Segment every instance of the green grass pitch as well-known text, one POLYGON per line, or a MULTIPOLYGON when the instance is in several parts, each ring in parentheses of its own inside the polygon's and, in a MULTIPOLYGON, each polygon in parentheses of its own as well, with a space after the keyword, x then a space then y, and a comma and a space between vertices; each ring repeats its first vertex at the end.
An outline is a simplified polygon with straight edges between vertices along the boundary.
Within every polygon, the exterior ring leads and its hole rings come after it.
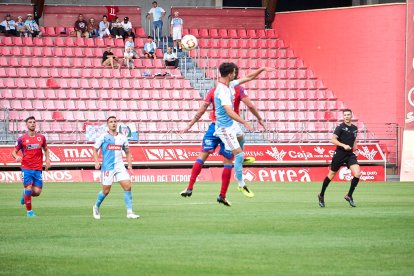
POLYGON ((186 187, 184 183, 159 183, 133 184, 133 203, 135 212, 142 216, 137 220, 127 220, 121 187, 115 184, 110 194, 103 203, 101 209, 102 218, 99 222, 92 218, 92 210, 100 185, 89 183, 46 184, 40 197, 32 201, 38 218, 25 218, 25 209, 19 203, 22 188, 21 184, 0 183, 0 275, 220 275, 405 275, 414 275, 414 183, 360 183, 354 195, 357 208, 351 208, 343 198, 349 187, 349 183, 331 183, 325 196, 326 208, 318 207, 316 196, 320 188, 321 183, 267 183, 249 184, 256 196, 250 200, 236 190, 236 184, 232 183, 229 189, 228 198, 232 204, 230 208, 217 204, 216 199, 219 189, 219 183, 197 183, 192 198, 181 198, 178 193, 186 187))

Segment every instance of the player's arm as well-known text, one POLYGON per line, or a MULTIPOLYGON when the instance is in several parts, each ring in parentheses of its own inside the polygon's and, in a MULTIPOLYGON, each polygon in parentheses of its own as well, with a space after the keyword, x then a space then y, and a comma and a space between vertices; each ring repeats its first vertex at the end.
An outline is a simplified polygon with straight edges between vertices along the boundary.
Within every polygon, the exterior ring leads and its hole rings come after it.
POLYGON ((23 159, 21 157, 17 155, 17 154, 19 150, 17 149, 13 149, 13 151, 11 153, 12 157, 17 161, 15 162, 19 162, 23 159))
POLYGON ((47 146, 46 146, 42 149, 44 150, 45 158, 45 170, 47 171, 51 166, 50 159, 50 155, 49 150, 47 146))
POLYGON ((253 129, 249 123, 242 118, 235 112, 234 113, 232 105, 225 105, 223 106, 228 116, 234 120, 244 125, 245 128, 250 131, 253 130, 253 129))
POLYGON ((337 146, 339 147, 343 147, 344 149, 348 151, 352 149, 350 146, 342 143, 338 140, 338 136, 335 134, 334 134, 331 140, 331 144, 332 143, 337 146))
POLYGON ((95 169, 99 169, 100 167, 99 159, 98 150, 97 148, 93 147, 93 154, 95 165, 95 169))
POLYGON ((192 126, 201 118, 208 108, 210 104, 207 102, 203 101, 203 103, 198 110, 191 121, 190 122, 181 132, 182 133, 184 133, 191 129, 192 126))
POLYGON ((253 102, 247 96, 242 98, 242 102, 248 107, 250 111, 257 119, 260 125, 265 129, 266 129, 265 124, 263 119, 258 112, 253 102))
POLYGON ((124 150, 125 153, 127 158, 128 166, 128 170, 132 170, 132 155, 129 149, 129 147, 125 147, 124 150))
POLYGON ((240 85, 244 83, 248 82, 258 77, 262 72, 267 71, 267 72, 275 70, 274 68, 266 67, 262 67, 256 70, 244 77, 237 80, 239 84, 240 85))

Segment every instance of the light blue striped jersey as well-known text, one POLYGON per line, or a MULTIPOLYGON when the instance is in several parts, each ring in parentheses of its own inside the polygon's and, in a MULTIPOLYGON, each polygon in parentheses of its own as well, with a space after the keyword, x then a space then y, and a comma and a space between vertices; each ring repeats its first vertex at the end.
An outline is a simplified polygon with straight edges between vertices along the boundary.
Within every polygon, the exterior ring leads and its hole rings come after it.
POLYGON ((98 151, 101 147, 102 153, 102 163, 101 170, 104 171, 109 170, 113 170, 116 168, 126 168, 123 162, 123 158, 122 151, 127 150, 129 146, 127 137, 119 133, 115 136, 108 133, 103 133, 100 137, 96 139, 94 146, 98 151))

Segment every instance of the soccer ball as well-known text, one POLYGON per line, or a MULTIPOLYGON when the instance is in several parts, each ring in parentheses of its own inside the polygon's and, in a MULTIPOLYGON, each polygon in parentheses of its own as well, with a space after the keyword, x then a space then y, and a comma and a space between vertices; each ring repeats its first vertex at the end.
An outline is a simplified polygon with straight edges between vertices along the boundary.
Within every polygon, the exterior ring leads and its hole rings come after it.
POLYGON ((188 34, 181 39, 182 49, 185 51, 189 51, 194 49, 197 48, 198 44, 197 38, 192 35, 188 34))

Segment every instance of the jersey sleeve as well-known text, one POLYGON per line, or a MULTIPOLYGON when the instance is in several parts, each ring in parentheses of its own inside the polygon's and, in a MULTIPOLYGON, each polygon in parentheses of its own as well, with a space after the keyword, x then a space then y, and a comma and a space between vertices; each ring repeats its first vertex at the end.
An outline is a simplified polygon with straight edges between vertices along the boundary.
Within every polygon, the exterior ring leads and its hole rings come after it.
POLYGON ((47 144, 46 137, 44 136, 42 136, 43 140, 42 147, 44 150, 47 146, 47 144))
POLYGON ((102 135, 98 137, 95 141, 94 148, 97 149, 101 148, 102 144, 103 144, 105 135, 102 135))
POLYGON ((247 92, 244 87, 240 86, 238 86, 240 91, 240 99, 242 99, 248 96, 247 92))
POLYGON ((124 140, 123 143, 123 147, 122 145, 123 150, 128 150, 129 148, 129 144, 128 139, 125 135, 123 139, 124 140))
POLYGON ((234 80, 230 82, 229 85, 230 88, 234 88, 235 86, 239 85, 239 81, 238 80, 234 80))
POLYGON ((342 128, 340 125, 336 127, 333 133, 334 134, 338 137, 340 137, 340 136, 342 132, 342 128))
POLYGON ((17 152, 22 149, 23 149, 23 138, 21 137, 19 137, 16 142, 15 147, 15 148, 17 152))

